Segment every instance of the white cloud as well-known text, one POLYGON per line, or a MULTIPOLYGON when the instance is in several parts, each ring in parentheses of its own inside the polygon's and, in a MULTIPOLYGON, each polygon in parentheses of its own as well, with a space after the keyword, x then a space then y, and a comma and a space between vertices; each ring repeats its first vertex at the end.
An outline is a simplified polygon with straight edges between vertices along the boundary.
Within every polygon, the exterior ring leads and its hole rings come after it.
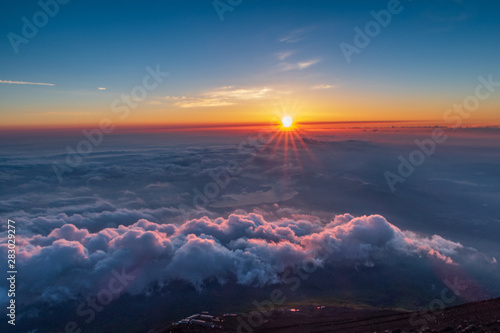
POLYGON ((236 104, 241 101, 258 100, 272 98, 276 92, 272 89, 267 87, 239 88, 232 86, 225 86, 214 90, 203 93, 198 96, 191 97, 183 96, 166 96, 161 99, 175 101, 174 105, 184 108, 201 107, 208 107, 227 106, 236 104))
POLYGON ((283 62, 285 63, 280 63, 278 64, 278 68, 283 71, 298 70, 302 70, 310 67, 320 62, 321 61, 318 57, 314 59, 310 59, 310 60, 293 63, 283 62))
POLYGON ((215 98, 229 99, 244 100, 258 99, 266 97, 273 90, 267 87, 259 88, 249 88, 249 89, 229 87, 223 87, 217 90, 205 93, 204 95, 215 98))
POLYGON ((294 54, 294 51, 284 51, 282 52, 276 54, 276 55, 279 60, 282 61, 289 57, 293 54, 294 54))
POLYGON ((181 100, 185 100, 189 98, 185 96, 165 96, 161 99, 176 101, 181 100))
MULTIPOLYGON (((215 278, 223 283, 230 277, 234 277, 237 283, 244 285, 263 285, 280 282, 280 274, 287 267, 303 265, 306 259, 314 261, 321 265, 325 263, 333 264, 341 262, 345 264, 368 263, 371 268, 381 262, 389 262, 399 256, 414 260, 436 260, 442 265, 457 265, 451 257, 459 257, 459 251, 468 251, 473 254, 478 252, 436 235, 430 238, 401 230, 379 215, 357 217, 347 214, 338 216, 326 226, 319 223, 317 218, 309 219, 283 219, 268 221, 259 213, 233 214, 226 219, 204 217, 188 221, 182 225, 160 224, 141 219, 132 225, 106 228, 94 233, 69 223, 55 229, 46 236, 18 237, 18 265, 27 281, 19 288, 30 295, 36 295, 58 301, 74 297, 93 284, 97 284, 111 271, 120 267, 141 267, 129 292, 133 294, 144 293, 153 282, 167 283, 175 279, 186 280, 199 289, 207 279, 215 278), (56 295, 51 291, 55 283, 65 291, 56 295), (324 249, 330 249, 330 256, 324 257, 324 249), (47 266, 47 262, 58 264, 47 266)), ((0 238, 0 253, 5 257, 7 253, 7 237, 0 238)))
POLYGON ((318 84, 320 85, 315 85, 310 88, 312 90, 316 90, 329 89, 337 87, 335 85, 325 84, 318 84))
POLYGON ((48 83, 31 82, 17 81, 0 80, 0 83, 9 84, 29 85, 40 85, 51 86, 55 86, 54 84, 48 83))
POLYGON ((234 102, 226 101, 218 99, 212 98, 192 98, 190 99, 182 102, 178 102, 173 104, 182 108, 204 107, 208 107, 229 106, 235 104, 234 102))
POLYGON ((279 39, 279 42, 294 43, 298 42, 302 40, 303 40, 305 34, 313 30, 314 29, 310 27, 308 28, 303 28, 297 29, 284 36, 279 39))

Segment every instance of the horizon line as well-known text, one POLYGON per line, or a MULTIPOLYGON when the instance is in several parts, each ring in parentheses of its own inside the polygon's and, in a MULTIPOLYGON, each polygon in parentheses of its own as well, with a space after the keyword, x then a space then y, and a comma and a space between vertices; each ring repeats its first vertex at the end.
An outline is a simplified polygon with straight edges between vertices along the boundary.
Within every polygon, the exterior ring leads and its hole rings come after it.
MULTIPOLYGON (((127 125, 116 126, 116 129, 121 130, 145 130, 149 129, 154 130, 171 130, 194 129, 208 129, 223 128, 246 127, 269 126, 271 122, 254 122, 250 123, 210 123, 206 124, 198 123, 186 124, 188 123, 170 124, 149 124, 127 125)), ((12 125, 0 126, 0 131, 23 131, 27 130, 46 131, 50 130, 65 131, 80 130, 85 129, 98 128, 100 124, 94 123, 93 124, 79 125, 64 125, 60 126, 54 125, 12 125)), ((428 121, 412 120, 369 120, 365 121, 357 120, 352 120, 348 121, 309 121, 295 122, 299 125, 316 125, 339 124, 352 124, 375 123, 397 123, 420 122, 426 122, 428 121)))
MULTIPOLYGON (((155 131, 174 131, 205 130, 209 131, 218 130, 232 130, 240 128, 279 126, 279 123, 272 124, 268 122, 256 122, 254 123, 216 123, 200 124, 202 123, 184 124, 186 123, 168 125, 164 124, 159 125, 155 124, 129 125, 116 126, 113 132, 132 132, 155 131)), ((80 126, 71 125, 69 126, 44 125, 34 126, 18 126, 14 125, 10 126, 0 126, 0 132, 6 133, 11 132, 15 132, 19 133, 28 132, 42 133, 49 132, 69 132, 87 130, 99 128, 99 124, 94 123, 80 126)), ((427 120, 369 120, 365 121, 353 120, 351 121, 310 121, 296 122, 297 125, 311 126, 318 125, 374 124, 390 124, 413 123, 421 123, 422 125, 413 127, 447 127, 437 121, 427 120)), ((468 126, 461 126, 461 128, 499 128, 500 124, 488 125, 472 124, 468 126)))

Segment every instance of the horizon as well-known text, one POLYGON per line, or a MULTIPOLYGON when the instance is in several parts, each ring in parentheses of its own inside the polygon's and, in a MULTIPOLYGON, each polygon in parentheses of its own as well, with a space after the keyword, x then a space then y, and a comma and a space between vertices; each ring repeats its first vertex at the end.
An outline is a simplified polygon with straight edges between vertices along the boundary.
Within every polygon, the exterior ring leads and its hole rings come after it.
MULTIPOLYGON (((400 129, 440 127, 456 130, 463 129, 494 129, 500 127, 500 123, 480 122, 464 122, 459 126, 454 126, 448 122, 444 121, 412 120, 369 120, 365 121, 329 121, 293 122, 295 126, 305 129, 316 130, 321 129, 325 130, 368 129, 387 129, 392 128, 400 129), (333 125, 330 127, 324 127, 327 125, 333 125)), ((200 131, 204 132, 217 131, 226 131, 231 132, 237 129, 250 130, 277 129, 281 123, 276 117, 271 117, 272 121, 265 123, 207 123, 151 124, 124 126, 120 126, 113 123, 113 133, 138 133, 146 131, 155 132, 200 131)), ((0 134, 9 134, 18 133, 22 135, 27 132, 35 134, 61 133, 88 130, 99 127, 99 123, 91 123, 68 126, 0 126, 0 134)))

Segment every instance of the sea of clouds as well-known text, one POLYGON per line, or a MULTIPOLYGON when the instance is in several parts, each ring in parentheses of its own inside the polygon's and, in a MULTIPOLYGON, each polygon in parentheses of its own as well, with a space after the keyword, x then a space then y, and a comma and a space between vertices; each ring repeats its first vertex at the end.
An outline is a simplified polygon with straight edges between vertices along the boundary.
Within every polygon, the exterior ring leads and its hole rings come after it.
MULTIPOLYGON (((500 276, 497 261, 500 251, 496 236, 500 230, 499 185, 500 149, 482 132, 471 139, 469 132, 450 141, 393 192, 387 187, 383 172, 397 168, 397 156, 412 151, 412 137, 426 134, 379 133, 360 134, 356 139, 327 135, 304 139, 307 150, 297 142, 297 152, 274 148, 240 149, 250 134, 231 137, 184 137, 180 134, 112 136, 60 182, 53 169, 53 162, 64 163, 66 145, 79 137, 24 139, 10 145, 2 144, 0 179, 3 191, 0 195, 0 217, 16 221, 17 267, 22 277, 17 298, 18 304, 59 304, 78 299, 103 284, 113 271, 135 272, 133 281, 124 292, 132 296, 149 294, 155 288, 168 288, 173 281, 184 281, 200 292, 207 287, 207 281, 258 288, 282 283, 282 274, 288 267, 300 267, 311 263, 333 272, 338 267, 365 268, 372 272, 373 281, 400 277, 377 276, 376 266, 404 261, 411 263, 426 263, 435 267, 435 277, 442 280, 443 272, 460 270, 481 286, 483 297, 500 296, 496 282, 500 276), (195 199, 209 183, 219 184, 217 194, 195 199), (237 173, 226 173, 229 160, 239 169, 237 173)), ((2 224, 0 235, 0 257, 7 258, 7 228, 2 224)), ((7 302, 6 290, 3 284, 0 288, 0 303, 7 302)))

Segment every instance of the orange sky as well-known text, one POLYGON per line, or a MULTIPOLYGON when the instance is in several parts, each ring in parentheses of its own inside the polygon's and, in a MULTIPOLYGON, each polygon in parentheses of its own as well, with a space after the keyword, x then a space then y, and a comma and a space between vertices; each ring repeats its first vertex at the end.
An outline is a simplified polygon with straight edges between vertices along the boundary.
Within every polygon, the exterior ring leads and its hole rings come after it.
MULTIPOLYGON (((102 119, 109 119, 116 127, 166 127, 223 124, 246 124, 259 123, 264 124, 275 122, 277 118, 288 115, 296 122, 392 121, 423 121, 432 124, 444 124, 443 115, 453 104, 463 102, 458 96, 440 96, 421 98, 414 96, 390 97, 367 92, 359 94, 340 87, 297 93, 282 93, 270 88, 269 92, 259 94, 261 90, 254 89, 223 91, 227 95, 208 100, 197 97, 191 97, 176 101, 173 97, 153 96, 131 108, 121 102, 112 107, 113 103, 120 94, 103 92, 98 98, 76 99, 68 98, 56 103, 45 101, 39 105, 13 106, 3 106, 1 115, 3 128, 67 128, 96 126, 102 119), (257 95, 246 96, 253 93, 257 95)), ((481 102, 480 107, 467 118, 461 117, 464 125, 498 125, 497 109, 500 101, 498 97, 481 102)))

